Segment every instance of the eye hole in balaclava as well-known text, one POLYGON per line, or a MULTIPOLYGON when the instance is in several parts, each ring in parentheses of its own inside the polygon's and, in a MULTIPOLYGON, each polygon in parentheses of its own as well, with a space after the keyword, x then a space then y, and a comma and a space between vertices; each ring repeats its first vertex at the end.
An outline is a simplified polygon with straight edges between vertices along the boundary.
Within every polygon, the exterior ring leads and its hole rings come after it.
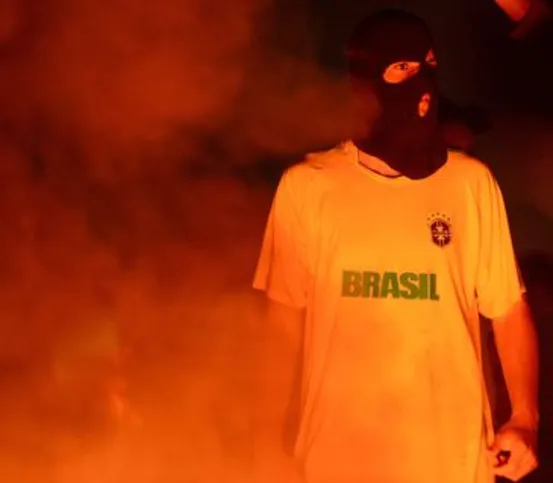
MULTIPOLYGON (((419 73, 422 64, 420 61, 412 60, 400 60, 389 65, 385 68, 382 76, 384 81, 390 84, 396 84, 404 82, 415 75, 419 73)), ((437 63, 433 49, 430 49, 425 58, 425 64, 432 68, 436 68, 437 63)))

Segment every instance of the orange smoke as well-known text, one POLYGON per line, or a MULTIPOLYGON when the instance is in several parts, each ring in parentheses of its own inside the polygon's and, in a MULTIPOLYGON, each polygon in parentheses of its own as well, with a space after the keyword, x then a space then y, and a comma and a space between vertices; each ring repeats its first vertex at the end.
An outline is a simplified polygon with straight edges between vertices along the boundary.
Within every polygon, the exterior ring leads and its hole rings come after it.
POLYGON ((343 127, 334 121, 347 112, 342 83, 319 69, 313 57, 284 55, 269 41, 273 6, 266 1, 211 2, 203 0, 151 2, 50 0, 41 2, 1 2, 0 11, 0 215, 2 219, 0 278, 0 389, 2 393, 0 425, 0 481, 26 483, 197 481, 245 481, 249 450, 249 355, 254 321, 248 289, 271 196, 271 188, 260 183, 252 185, 223 174, 190 175, 188 167, 252 163, 259 154, 285 154, 340 138, 343 127), (210 139, 215 139, 221 154, 214 156, 210 139))
MULTIPOLYGON (((14 54, 2 67, 1 111, 22 124, 35 123, 38 115, 49 120, 49 128, 64 136, 70 136, 85 141, 87 154, 95 156, 95 164, 118 152, 124 152, 127 164, 150 144, 163 141, 178 127, 193 125, 197 129, 213 129, 228 112, 234 97, 242 85, 245 64, 251 51, 257 49, 253 40, 255 19, 265 6, 264 0, 244 0, 230 4, 175 0, 149 3, 118 0, 111 2, 74 2, 61 0, 16 13, 17 4, 12 4, 11 17, 19 17, 18 28, 6 41, 14 54)), ((9 32, 12 21, 2 29, 9 32)))

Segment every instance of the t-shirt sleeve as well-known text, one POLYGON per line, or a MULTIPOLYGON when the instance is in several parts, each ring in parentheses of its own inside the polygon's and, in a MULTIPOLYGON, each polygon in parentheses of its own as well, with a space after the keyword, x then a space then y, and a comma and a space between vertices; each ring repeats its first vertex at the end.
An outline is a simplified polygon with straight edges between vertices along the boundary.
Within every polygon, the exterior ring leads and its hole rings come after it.
POLYGON ((500 187, 492 174, 487 170, 485 178, 482 182, 479 191, 480 237, 478 268, 476 279, 476 289, 480 313, 485 317, 492 319, 504 316, 520 299, 525 290, 515 255, 504 199, 500 187))
POLYGON ((270 299, 290 307, 300 309, 304 308, 306 304, 309 275, 306 252, 306 230, 305 221, 301 215, 302 204, 291 185, 289 170, 282 177, 274 197, 263 239, 261 251, 253 283, 254 288, 265 292, 270 299))

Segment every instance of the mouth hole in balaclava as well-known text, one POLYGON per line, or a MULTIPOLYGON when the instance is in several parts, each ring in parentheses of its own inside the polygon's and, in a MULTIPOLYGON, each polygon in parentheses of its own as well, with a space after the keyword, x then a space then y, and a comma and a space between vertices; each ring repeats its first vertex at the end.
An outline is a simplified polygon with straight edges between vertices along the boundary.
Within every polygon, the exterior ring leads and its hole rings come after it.
POLYGON ((437 67, 437 60, 433 49, 430 49, 426 56, 425 61, 429 66, 433 67, 437 67))

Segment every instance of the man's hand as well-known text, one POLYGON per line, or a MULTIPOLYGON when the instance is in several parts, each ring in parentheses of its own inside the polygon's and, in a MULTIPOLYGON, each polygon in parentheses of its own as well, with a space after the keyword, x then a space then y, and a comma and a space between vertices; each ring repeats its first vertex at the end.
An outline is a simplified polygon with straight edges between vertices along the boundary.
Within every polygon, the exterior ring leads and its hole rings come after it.
POLYGON ((536 469, 538 465, 537 454, 537 432, 536 425, 524 423, 513 418, 500 429, 497 434, 493 446, 489 449, 489 453, 494 469, 495 475, 506 478, 514 482, 518 481, 536 469))
POLYGON ((495 2, 516 25, 510 36, 516 40, 523 40, 540 32, 546 26, 550 24, 553 17, 553 11, 550 4, 547 0, 495 0, 495 2))
POLYGON ((509 17, 512 21, 516 22, 520 22, 529 11, 532 0, 495 0, 495 2, 509 17))

